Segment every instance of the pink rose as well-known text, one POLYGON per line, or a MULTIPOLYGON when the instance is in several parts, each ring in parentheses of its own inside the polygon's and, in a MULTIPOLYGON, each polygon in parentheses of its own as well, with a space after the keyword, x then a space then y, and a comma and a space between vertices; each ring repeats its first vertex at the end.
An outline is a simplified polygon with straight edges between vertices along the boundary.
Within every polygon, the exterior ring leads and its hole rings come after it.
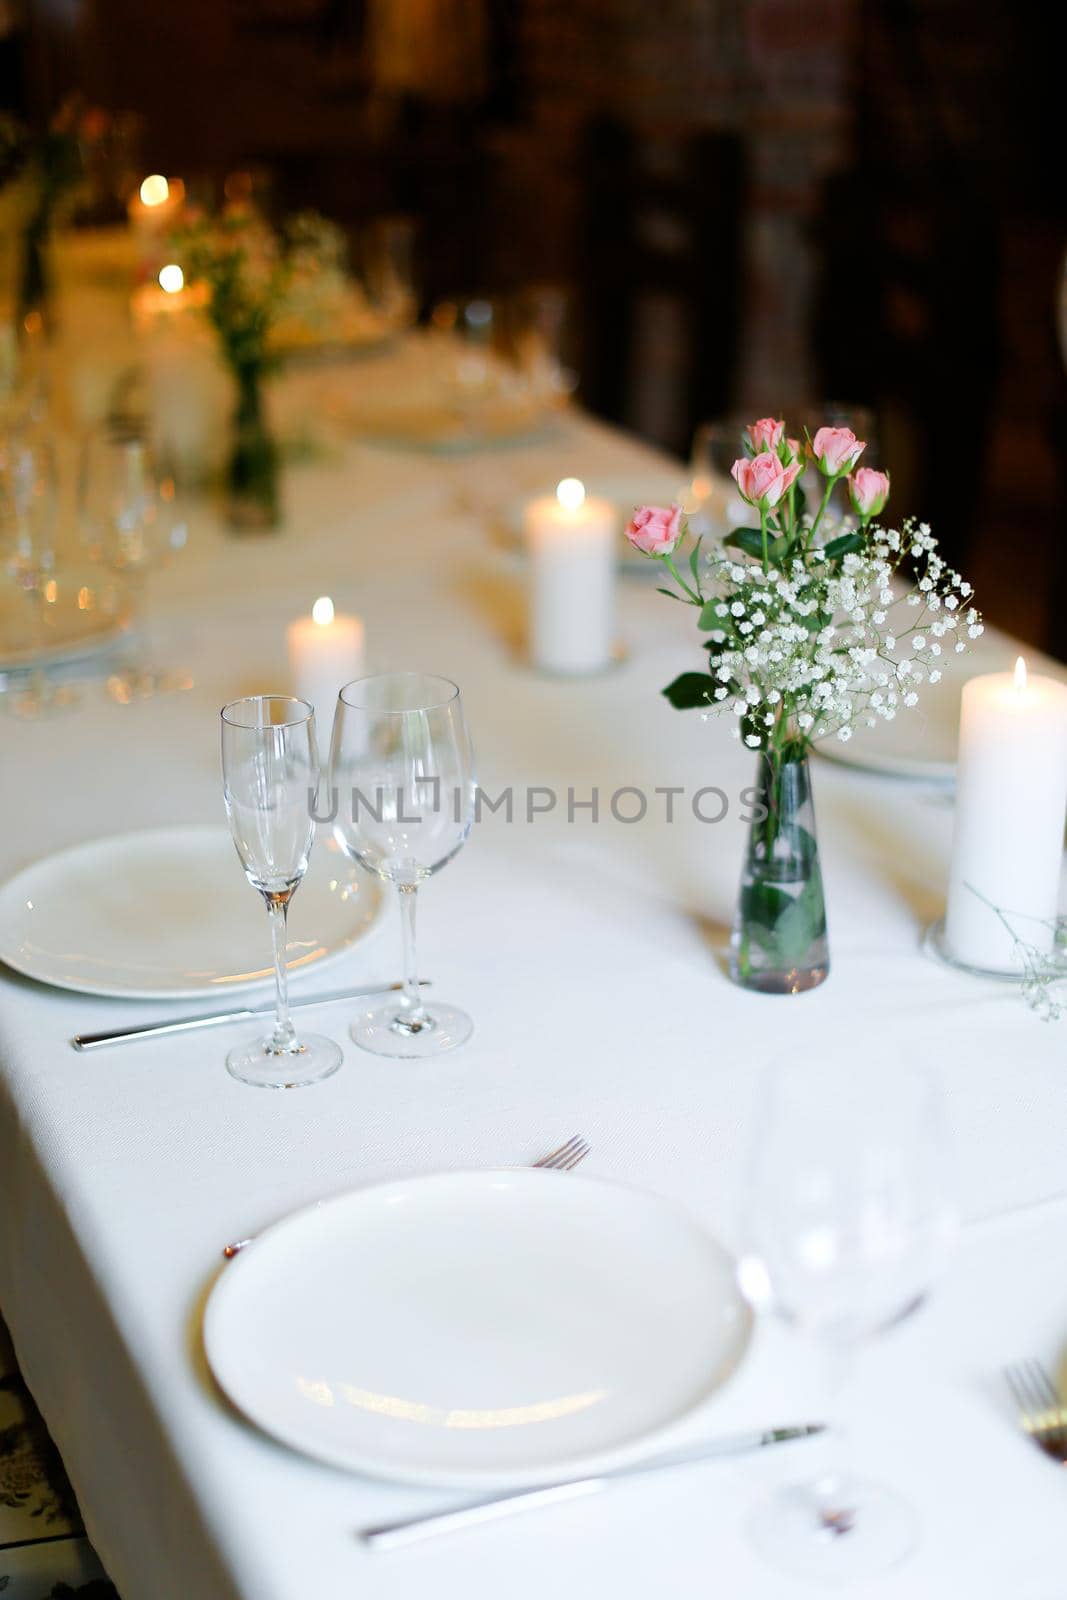
POLYGON ((642 506, 635 509, 633 516, 624 531, 627 539, 639 550, 646 554, 657 556, 668 555, 673 551, 681 536, 682 511, 678 504, 672 504, 669 508, 642 506))
POLYGON ((785 466, 776 454, 765 450, 750 460, 742 458, 735 461, 731 473, 742 497, 763 512, 774 508, 789 489, 801 470, 799 461, 785 466))
POLYGON ((859 441, 851 429, 823 427, 816 432, 812 445, 813 453, 823 475, 838 477, 854 466, 865 446, 865 442, 859 441))
POLYGON ((885 507, 889 496, 890 486, 889 474, 865 467, 859 469, 849 477, 848 482, 852 506, 861 517, 868 518, 879 515, 885 507))
POLYGON ((776 450, 784 435, 784 422, 769 418, 762 418, 750 425, 746 432, 747 441, 754 455, 769 450, 776 450))

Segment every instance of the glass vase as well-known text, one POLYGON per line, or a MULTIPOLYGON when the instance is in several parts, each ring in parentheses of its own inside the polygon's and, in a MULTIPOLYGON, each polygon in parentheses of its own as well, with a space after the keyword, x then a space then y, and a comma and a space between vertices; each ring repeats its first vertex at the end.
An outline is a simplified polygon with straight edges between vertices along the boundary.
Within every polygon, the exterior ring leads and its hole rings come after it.
POLYGON ((776 752, 763 752, 759 758, 756 787, 760 801, 754 806, 731 942, 730 975, 738 985, 764 993, 797 994, 822 984, 830 970, 825 907, 808 756, 790 759, 776 752))
POLYGON ((18 327, 26 329, 31 326, 29 319, 36 314, 47 332, 52 333, 53 309, 50 230, 47 221, 36 219, 29 221, 22 235, 20 243, 20 257, 17 270, 16 313, 18 327))
POLYGON ((246 532, 264 531, 277 527, 280 519, 279 480, 279 451, 270 429, 264 402, 262 372, 256 367, 236 372, 237 398, 233 416, 233 431, 226 475, 228 521, 235 530, 246 532))

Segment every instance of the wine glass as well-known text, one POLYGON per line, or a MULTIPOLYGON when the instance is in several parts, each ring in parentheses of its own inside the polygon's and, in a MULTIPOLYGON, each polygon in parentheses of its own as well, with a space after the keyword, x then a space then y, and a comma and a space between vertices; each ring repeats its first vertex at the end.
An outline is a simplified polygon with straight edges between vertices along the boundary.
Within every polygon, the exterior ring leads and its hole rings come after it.
POLYGON ((289 1016, 286 963, 288 906, 307 870, 314 834, 314 805, 318 781, 318 762, 313 710, 307 703, 288 696, 262 695, 233 701, 222 708, 222 763, 225 803, 236 850, 250 884, 262 895, 270 918, 276 986, 276 1017, 273 1032, 233 1048, 226 1059, 227 1070, 241 1081, 262 1087, 289 1088, 318 1082, 336 1072, 342 1061, 341 1049, 328 1038, 308 1033, 298 1038, 289 1016))
POLYGON ((417 886, 448 863, 467 839, 473 820, 475 783, 472 751, 457 685, 445 678, 418 671, 369 677, 348 684, 341 690, 335 711, 330 766, 331 807, 336 799, 335 837, 346 855, 397 887, 403 935, 404 985, 401 1002, 364 1013, 350 1028, 354 1042, 374 1053, 400 1058, 421 1058, 435 1055, 466 1042, 474 1025, 462 1011, 444 1004, 423 1005, 417 977, 415 922, 417 886))
POLYGON ((146 658, 109 677, 108 690, 119 701, 190 687, 191 681, 187 673, 161 669, 151 663, 147 585, 150 572, 165 564, 186 542, 187 526, 177 507, 172 479, 157 480, 146 441, 136 434, 121 433, 99 437, 89 444, 82 459, 80 501, 83 538, 93 559, 101 560, 122 577, 128 588, 141 635, 141 650, 146 658))
MULTIPOLYGON (((32 608, 34 650, 39 656, 48 646, 47 607, 56 599, 55 544, 57 514, 57 477, 54 453, 48 443, 29 432, 15 431, 0 438, 0 558, 6 578, 26 597, 32 608)), ((70 687, 51 684, 39 658, 31 669, 29 688, 12 699, 15 713, 28 717, 68 705, 77 697, 70 687)))
MULTIPOLYGON (((857 1049, 843 1063, 793 1057, 769 1068, 763 1085, 747 1194, 746 1249, 740 1266, 741 1287, 756 1306, 768 1306, 817 1341, 834 1389, 839 1385, 855 1352, 867 1341, 919 1308, 940 1266, 953 1228, 946 1176, 947 1152, 940 1104, 933 1081, 922 1068, 897 1061, 882 1064, 857 1049)), ((848 1583, 893 1568, 909 1554, 916 1540, 916 1518, 894 1492, 833 1467, 808 1483, 788 1487, 757 1509, 750 1524, 756 1544, 768 1559, 795 1574, 848 1583)))

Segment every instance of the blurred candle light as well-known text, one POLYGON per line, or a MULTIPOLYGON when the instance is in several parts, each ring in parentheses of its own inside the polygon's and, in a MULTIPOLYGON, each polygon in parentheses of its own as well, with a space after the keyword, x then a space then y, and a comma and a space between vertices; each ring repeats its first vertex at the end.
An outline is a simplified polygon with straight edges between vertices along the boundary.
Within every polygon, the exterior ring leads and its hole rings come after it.
POLYGON ((139 189, 139 198, 145 207, 152 208, 163 204, 170 198, 170 186, 166 177, 159 174, 153 174, 146 177, 142 182, 139 189))
POLYGON ((163 266, 158 275, 158 281, 161 288, 168 294, 172 295, 181 292, 184 287, 184 274, 182 268, 177 263, 170 263, 163 266))

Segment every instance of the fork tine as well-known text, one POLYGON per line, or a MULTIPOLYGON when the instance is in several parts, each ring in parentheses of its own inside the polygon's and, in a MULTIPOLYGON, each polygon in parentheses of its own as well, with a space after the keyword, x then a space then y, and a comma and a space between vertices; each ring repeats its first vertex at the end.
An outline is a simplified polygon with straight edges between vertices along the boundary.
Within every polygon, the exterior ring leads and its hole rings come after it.
POLYGON ((1019 1420, 1028 1434, 1032 1431, 1030 1412, 1025 1393, 1021 1384, 1019 1369, 1015 1364, 1009 1364, 1003 1368, 1003 1374, 1019 1416, 1019 1420))
POLYGON ((1035 1358, 1030 1361, 1034 1381, 1042 1400, 1042 1408, 1047 1419, 1046 1424, 1053 1446, 1061 1456, 1067 1453, 1067 1421, 1063 1403, 1055 1384, 1044 1365, 1035 1358))
POLYGON ((1067 1464, 1067 1409, 1046 1369, 1037 1359, 1030 1358, 1004 1367, 1004 1377, 1018 1411, 1023 1430, 1045 1453, 1061 1464, 1067 1464))
POLYGON ((562 1145, 535 1163, 536 1167, 558 1170, 582 1142, 578 1135, 574 1135, 562 1145))
POLYGON ((1043 1440, 1047 1440, 1047 1427, 1046 1408, 1040 1387, 1035 1381, 1029 1359, 1016 1364, 1016 1374, 1023 1394, 1030 1432, 1043 1440))
POLYGON ((581 1163, 589 1153, 590 1147, 584 1140, 579 1140, 576 1149, 561 1167, 561 1170, 569 1171, 581 1163))

